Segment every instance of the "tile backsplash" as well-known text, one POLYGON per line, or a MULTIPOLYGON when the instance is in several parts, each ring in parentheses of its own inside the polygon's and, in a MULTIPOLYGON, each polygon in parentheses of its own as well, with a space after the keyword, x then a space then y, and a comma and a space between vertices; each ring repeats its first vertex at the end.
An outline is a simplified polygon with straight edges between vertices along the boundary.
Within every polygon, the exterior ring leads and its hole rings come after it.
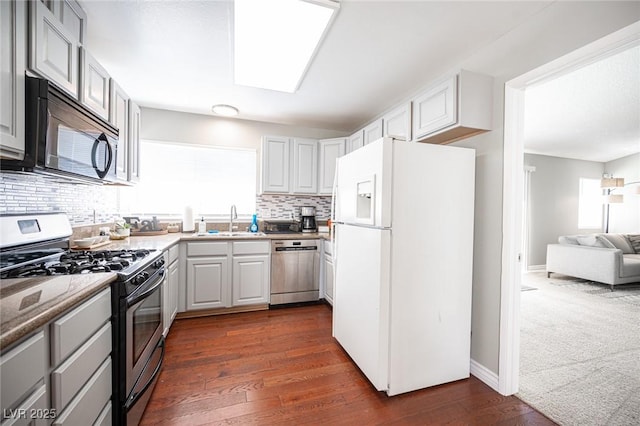
POLYGON ((79 183, 71 183, 52 176, 36 174, 0 172, 0 214, 25 214, 35 212, 66 212, 72 226, 97 223, 112 222, 114 218, 118 216, 118 196, 117 187, 104 186, 79 183))
MULTIPOLYGON (((119 216, 119 198, 118 187, 75 183, 51 176, 29 173, 2 172, 0 174, 0 214, 23 214, 37 212, 67 212, 72 226, 112 223, 115 218, 119 216)), ((291 213, 299 219, 301 206, 315 206, 318 220, 327 220, 331 213, 331 196, 262 195, 256 195, 256 211, 260 219, 291 219, 291 213)))
POLYGON ((329 219, 331 215, 331 196, 307 196, 285 195, 268 195, 264 194, 256 196, 256 208, 259 218, 264 220, 273 219, 290 219, 292 213, 297 220, 300 215, 300 207, 305 206, 312 206, 316 207, 316 217, 321 220, 329 219))

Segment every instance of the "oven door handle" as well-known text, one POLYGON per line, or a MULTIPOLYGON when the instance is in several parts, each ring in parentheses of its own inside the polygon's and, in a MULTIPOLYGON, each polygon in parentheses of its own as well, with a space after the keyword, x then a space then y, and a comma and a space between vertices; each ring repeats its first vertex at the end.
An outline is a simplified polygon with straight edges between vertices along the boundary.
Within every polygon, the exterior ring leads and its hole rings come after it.
POLYGON ((163 277, 165 272, 164 267, 158 271, 159 278, 155 284, 141 293, 130 299, 126 300, 127 309, 133 306, 150 295, 152 293, 159 287, 163 284, 163 277))
MULTIPOLYGON (((160 346, 161 350, 160 360, 146 384, 142 388, 139 392, 132 392, 131 394, 125 403, 125 409, 128 411, 131 407, 135 405, 140 398, 145 394, 148 389, 153 383, 160 371, 162 367, 165 351, 165 339, 162 335, 156 349, 160 346)), ((134 384, 134 388, 138 384, 134 384)), ((147 361, 150 362, 151 358, 147 361)))

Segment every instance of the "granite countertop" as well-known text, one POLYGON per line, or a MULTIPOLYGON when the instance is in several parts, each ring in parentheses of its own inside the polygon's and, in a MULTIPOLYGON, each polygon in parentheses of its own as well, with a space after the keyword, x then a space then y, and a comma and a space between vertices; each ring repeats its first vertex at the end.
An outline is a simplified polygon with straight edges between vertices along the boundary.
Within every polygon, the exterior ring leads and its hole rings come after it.
POLYGON ((61 275, 52 277, 42 277, 3 279, 0 285, 0 349, 4 349, 36 330, 70 309, 106 288, 118 276, 114 273, 97 273, 93 274, 61 275))
MULTIPOLYGON (((108 286, 117 277, 115 273, 98 273, 94 274, 60 275, 62 276, 6 279, 0 283, 0 349, 4 349, 36 330, 66 311, 81 303, 108 286)), ((164 235, 150 236, 132 236, 122 240, 113 240, 108 244, 96 247, 96 250, 146 249, 165 250, 181 241, 202 241, 271 240, 294 239, 316 239, 331 240, 330 233, 298 233, 222 236, 211 235, 196 236, 192 233, 169 233, 164 235)))

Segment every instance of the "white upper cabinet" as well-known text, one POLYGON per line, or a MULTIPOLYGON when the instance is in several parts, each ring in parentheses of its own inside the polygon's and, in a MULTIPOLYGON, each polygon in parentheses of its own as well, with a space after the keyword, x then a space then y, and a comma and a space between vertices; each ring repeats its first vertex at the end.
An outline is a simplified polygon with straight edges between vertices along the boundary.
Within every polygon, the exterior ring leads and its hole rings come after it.
POLYGON ((293 192, 303 194, 313 194, 317 193, 318 189, 317 181, 318 177, 318 141, 313 139, 293 139, 293 192))
POLYGON ((455 123, 457 118, 457 99, 456 95, 457 89, 457 75, 435 86, 416 98, 414 101, 414 117, 413 126, 416 137, 429 134, 455 123))
POLYGON ((139 106, 135 103, 129 100, 129 120, 128 124, 129 130, 128 175, 128 181, 133 182, 138 182, 140 178, 140 138, 141 112, 139 106))
POLYGON ((283 137, 268 136, 263 138, 262 147, 262 192, 287 193, 290 191, 289 173, 290 171, 290 143, 289 138, 283 137))
POLYGON ((409 102, 398 107, 384 115, 382 119, 383 123, 383 137, 391 137, 407 141, 411 140, 411 103, 409 102))
POLYGON ((347 141, 347 153, 352 152, 363 146, 364 146, 364 133, 362 129, 361 129, 350 136, 347 141))
POLYGON ((40 1, 29 2, 30 18, 30 33, 29 64, 31 69, 55 83, 74 97, 78 99, 79 49, 79 43, 75 35, 63 25, 57 17, 40 1))
POLYGON ((74 36, 81 45, 85 44, 86 36, 86 25, 87 19, 86 14, 77 1, 73 0, 56 0, 51 3, 51 7, 54 14, 60 21, 74 36))
POLYGON ((491 130, 493 101, 493 77, 478 74, 463 70, 459 74, 452 76, 428 89, 413 100, 413 139, 421 142, 438 143, 448 143, 486 131, 491 130))
POLYGON ((363 129, 363 134, 364 140, 363 139, 364 146, 379 139, 382 138, 383 132, 383 123, 381 118, 368 125, 363 129))
POLYGON ((328 195, 332 194, 335 172, 337 159, 345 154, 347 139, 343 138, 338 138, 334 139, 319 140, 319 175, 318 194, 323 194, 328 195))
POLYGON ((314 139, 292 138, 273 136, 264 136, 262 144, 262 169, 261 192, 266 193, 311 194, 317 193, 318 166, 318 141, 314 139))
POLYGON ((81 71, 81 82, 80 101, 100 116, 106 120, 110 118, 110 77, 108 73, 99 63, 96 59, 83 48, 81 48, 80 53, 81 71))
POLYGON ((128 127, 129 121, 129 97, 117 84, 112 78, 110 81, 110 106, 109 121, 119 129, 119 137, 117 151, 117 157, 116 170, 118 179, 125 181, 129 178, 129 131, 128 127))
POLYGON ((24 140, 25 132, 25 79, 26 57, 26 6, 25 2, 0 1, 0 91, 1 95, 0 100, 0 157, 10 159, 23 159, 25 146, 24 140))

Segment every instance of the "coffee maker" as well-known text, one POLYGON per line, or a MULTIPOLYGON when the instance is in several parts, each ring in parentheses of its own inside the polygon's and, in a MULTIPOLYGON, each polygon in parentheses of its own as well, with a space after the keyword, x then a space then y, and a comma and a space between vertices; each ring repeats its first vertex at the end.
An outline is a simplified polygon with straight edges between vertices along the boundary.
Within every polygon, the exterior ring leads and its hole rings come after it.
POLYGON ((311 206, 302 206, 301 209, 301 214, 302 232, 317 232, 317 228, 315 214, 315 207, 311 206))

